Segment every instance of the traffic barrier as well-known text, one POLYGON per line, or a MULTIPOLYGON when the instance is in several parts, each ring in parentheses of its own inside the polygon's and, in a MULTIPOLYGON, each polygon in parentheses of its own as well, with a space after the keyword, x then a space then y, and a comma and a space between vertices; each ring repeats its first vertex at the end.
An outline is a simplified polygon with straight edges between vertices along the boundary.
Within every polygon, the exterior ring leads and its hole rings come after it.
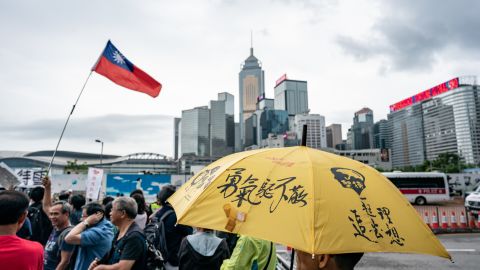
POLYGON ((437 213, 433 212, 432 217, 432 223, 431 225, 433 229, 438 229, 439 227, 438 219, 436 214, 437 213))
POLYGON ((425 224, 431 228, 431 226, 429 220, 428 211, 425 211, 424 214, 424 220, 425 224))
POLYGON ((460 221, 460 228, 466 228, 467 226, 466 215, 465 217, 464 211, 461 212, 460 221))
POLYGON ((454 211, 452 211, 451 214, 450 222, 450 226, 452 229, 456 229, 458 227, 457 224, 456 216, 454 211))
POLYGON ((469 211, 470 212, 466 212, 468 213, 469 222, 469 226, 472 230, 473 229, 476 227, 476 221, 472 213, 469 211))
POLYGON ((447 229, 448 228, 448 224, 446 215, 445 211, 442 212, 441 221, 441 226, 443 229, 447 229))

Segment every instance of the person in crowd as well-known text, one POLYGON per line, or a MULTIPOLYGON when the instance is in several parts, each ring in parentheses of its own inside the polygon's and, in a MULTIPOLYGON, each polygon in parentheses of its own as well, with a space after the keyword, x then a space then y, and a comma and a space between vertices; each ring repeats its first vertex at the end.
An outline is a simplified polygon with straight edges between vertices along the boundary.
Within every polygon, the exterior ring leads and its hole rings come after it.
POLYGON ((114 199, 114 198, 110 196, 107 196, 103 198, 102 201, 102 205, 105 206, 109 203, 113 201, 114 199))
POLYGON ((71 257, 74 249, 74 246, 65 242, 65 236, 72 227, 69 220, 71 211, 71 206, 65 201, 58 201, 52 204, 51 199, 51 180, 47 177, 43 179, 44 191, 44 195, 42 209, 47 213, 49 213, 49 217, 53 227, 53 229, 45 246, 44 259, 44 270, 64 270, 69 266, 71 257))
POLYGON ((0 261, 2 270, 3 269, 39 270, 43 269, 43 246, 39 243, 23 239, 16 236, 17 231, 21 228, 26 218, 29 201, 26 195, 20 192, 8 190, 0 192, 0 261))
POLYGON ((113 203, 112 202, 108 202, 104 207, 105 207, 105 218, 109 221, 111 221, 110 218, 111 211, 113 206, 113 203))
POLYGON ((232 254, 234 249, 236 245, 236 243, 239 237, 240 236, 234 233, 219 231, 217 231, 216 234, 219 238, 225 239, 229 249, 230 254, 232 254))
POLYGON ((258 269, 275 270, 277 262, 276 251, 275 245, 272 242, 243 235, 238 238, 236 245, 230 258, 223 261, 220 270, 246 269, 258 269))
MULTIPOLYGON (((145 196, 143 192, 144 191, 140 189, 136 189, 134 190, 130 193, 130 197, 134 198, 132 197, 136 194, 137 194, 141 195, 144 199, 145 197, 145 196)), ((145 203, 144 203, 145 205, 144 209, 145 209, 147 216, 147 217, 151 216, 152 212, 150 210, 149 206, 145 203)), ((145 202, 145 199, 144 200, 145 202)))
POLYGON ((82 221, 73 228, 65 237, 65 241, 70 244, 77 245, 78 251, 74 270, 86 270, 95 258, 102 258, 110 250, 113 237, 113 226, 109 221, 104 218, 105 212, 103 206, 97 203, 89 203, 83 207, 82 221))
POLYGON ((146 206, 144 197, 140 194, 135 194, 131 197, 136 201, 138 208, 137 214, 135 218, 135 221, 139 227, 143 230, 145 227, 147 223, 148 218, 146 210, 146 206))
POLYGON ((28 217, 30 221, 32 229, 32 235, 30 240, 35 241, 41 243, 44 247, 48 239, 53 228, 47 213, 43 209, 42 202, 44 195, 44 187, 39 186, 32 189, 29 194, 32 203, 31 204, 28 210, 28 217))
POLYGON ((164 218, 165 237, 168 254, 165 265, 167 270, 174 270, 178 269, 178 253, 181 242, 185 236, 192 234, 193 230, 191 227, 179 224, 176 225, 177 221, 177 218, 172 206, 166 201, 176 190, 175 186, 171 185, 167 185, 162 187, 159 196, 162 207, 155 215, 152 221, 159 220, 167 211, 171 212, 164 218))
POLYGON ((298 250, 297 253, 297 270, 353 270, 356 264, 359 262, 363 255, 363 253, 351 253, 331 255, 327 254, 318 254, 314 255, 298 250))
POLYGON ((151 203, 149 206, 149 209, 151 213, 155 213, 157 211, 161 208, 161 203, 159 199, 159 196, 160 192, 158 192, 156 196, 156 201, 151 203))
POLYGON ((226 240, 216 236, 211 229, 197 228, 196 233, 192 235, 189 235, 182 240, 179 250, 179 270, 218 270, 222 264, 223 260, 229 258, 230 254, 226 240))
MULTIPOLYGON (((109 202, 105 205, 105 218, 109 221, 111 222, 110 218, 111 212, 113 205, 113 201, 109 202)), ((113 226, 113 235, 116 235, 118 232, 118 228, 115 226, 113 226)))
POLYGON ((32 234, 32 230, 30 221, 28 217, 27 217, 24 222, 22 226, 18 232, 16 234, 18 237, 29 240, 31 238, 32 234))
POLYGON ((89 270, 117 269, 128 270, 143 270, 146 266, 146 256, 147 248, 143 231, 134 220, 137 215, 137 203, 133 198, 123 197, 119 197, 113 201, 112 205, 111 218, 112 223, 119 229, 119 231, 113 241, 111 251, 99 261, 95 260, 90 266, 89 270))
POLYGON ((86 204, 86 200, 84 196, 80 194, 77 194, 70 197, 70 203, 73 207, 72 213, 71 213, 70 217, 70 221, 73 226, 77 225, 80 221, 82 217, 82 207, 86 204))
POLYGON ((72 193, 68 193, 67 191, 60 193, 58 197, 58 200, 64 201, 68 202, 70 198, 71 194, 72 193))

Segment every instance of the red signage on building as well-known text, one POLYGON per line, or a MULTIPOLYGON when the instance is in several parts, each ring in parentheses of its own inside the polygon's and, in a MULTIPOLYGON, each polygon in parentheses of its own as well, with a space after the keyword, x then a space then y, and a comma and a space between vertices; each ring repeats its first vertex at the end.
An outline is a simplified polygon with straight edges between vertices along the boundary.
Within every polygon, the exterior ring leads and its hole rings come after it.
POLYGON ((459 87, 459 81, 458 77, 451 80, 424 91, 418 94, 403 100, 392 105, 390 105, 390 111, 393 112, 402 109, 418 102, 424 101, 448 91, 455 89, 459 87))
POLYGON ((279 85, 279 84, 285 80, 287 80, 287 76, 288 75, 284 74, 277 80, 276 81, 275 87, 279 85))

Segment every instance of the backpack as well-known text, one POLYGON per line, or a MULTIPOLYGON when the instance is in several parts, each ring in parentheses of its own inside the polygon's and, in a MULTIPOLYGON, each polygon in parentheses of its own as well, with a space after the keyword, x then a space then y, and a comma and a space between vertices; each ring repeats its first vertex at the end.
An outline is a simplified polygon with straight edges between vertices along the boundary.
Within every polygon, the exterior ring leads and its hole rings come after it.
MULTIPOLYGON (((61 258, 61 246, 66 236, 73 228, 73 226, 69 226, 62 231, 57 239, 56 244, 58 246, 57 255, 56 253, 57 258, 61 258)), ((76 254, 74 257, 73 255, 76 251, 77 249, 76 245, 72 251, 72 256, 70 257, 70 261, 64 269, 69 270, 74 268, 75 262, 76 261, 71 261, 75 258, 76 260, 76 254)))
POLYGON ((48 239, 50 234, 53 229, 51 222, 43 211, 41 204, 39 207, 31 206, 28 209, 28 217, 30 221, 32 230, 32 235, 30 240, 35 241, 41 243, 44 247, 48 239))
POLYGON ((165 269, 164 263, 165 264, 168 257, 168 253, 165 235, 165 230, 163 221, 169 214, 173 213, 173 210, 167 210, 161 217, 158 221, 150 223, 145 227, 144 232, 146 238, 147 248, 147 268, 145 269, 152 270, 161 270, 165 269))

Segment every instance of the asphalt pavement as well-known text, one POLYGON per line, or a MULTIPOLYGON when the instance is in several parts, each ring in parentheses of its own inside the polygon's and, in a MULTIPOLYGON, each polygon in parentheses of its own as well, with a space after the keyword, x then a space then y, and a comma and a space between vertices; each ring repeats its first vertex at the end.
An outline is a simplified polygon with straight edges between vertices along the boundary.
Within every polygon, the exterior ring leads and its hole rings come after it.
POLYGON ((371 253, 365 254, 355 269, 362 270, 397 269, 417 269, 421 270, 434 269, 457 269, 476 270, 480 269, 480 234, 445 234, 447 235, 436 235, 446 248, 453 258, 453 262, 443 258, 427 255, 388 253, 371 253))
MULTIPOLYGON (((357 265, 356 270, 373 270, 398 269, 427 270, 431 269, 446 270, 452 269, 473 270, 480 270, 480 233, 470 233, 466 234, 452 234, 436 235, 453 258, 453 262, 447 259, 429 255, 389 253, 366 253, 357 265)), ((277 253, 286 264, 289 265, 290 257, 289 252, 279 245, 277 248, 277 253)), ((288 269, 279 267, 278 269, 288 269)))

